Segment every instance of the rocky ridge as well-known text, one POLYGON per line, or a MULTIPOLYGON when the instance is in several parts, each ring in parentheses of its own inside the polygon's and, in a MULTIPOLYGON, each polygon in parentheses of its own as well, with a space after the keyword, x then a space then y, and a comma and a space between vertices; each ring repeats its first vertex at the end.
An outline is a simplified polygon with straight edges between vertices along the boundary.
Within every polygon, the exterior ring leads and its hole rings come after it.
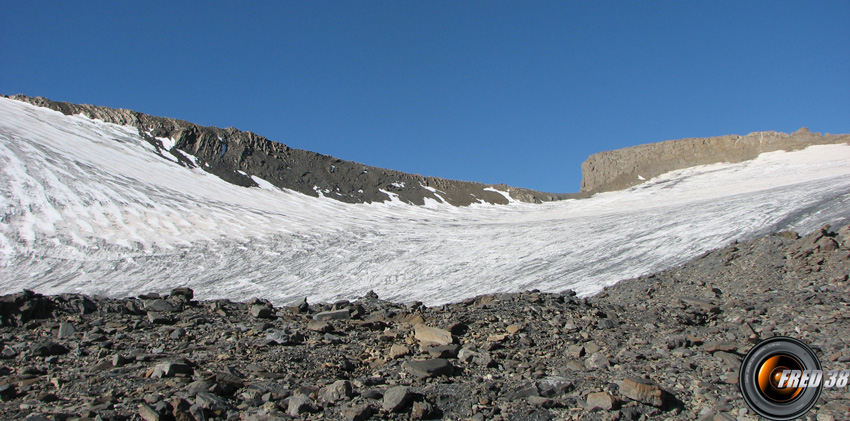
POLYGON ((81 115, 111 123, 136 127, 142 137, 162 154, 169 154, 182 165, 201 168, 233 184, 249 187, 257 185, 250 176, 263 178, 276 186, 316 197, 320 195, 348 203, 384 202, 396 196, 403 202, 420 205, 431 199, 457 206, 466 206, 473 203, 507 204, 506 194, 515 200, 532 203, 588 197, 596 193, 625 189, 667 172, 694 166, 723 162, 740 162, 753 159, 762 153, 780 150, 791 151, 814 145, 850 143, 850 134, 828 134, 812 133, 805 127, 792 134, 770 131, 739 135, 671 140, 592 154, 582 165, 583 179, 578 193, 547 193, 500 184, 496 185, 429 177, 369 166, 287 146, 250 132, 244 132, 234 128, 207 127, 172 118, 157 117, 130 110, 54 101, 41 97, 31 97, 19 94, 5 97, 61 112, 66 115, 81 115), (170 139, 169 145, 163 144, 162 139, 170 139))
POLYGON ((582 175, 581 192, 587 195, 601 192, 621 190, 639 184, 653 177, 672 171, 695 166, 723 162, 736 163, 754 159, 761 153, 783 150, 788 151, 798 150, 813 145, 850 143, 850 134, 839 135, 812 133, 805 127, 791 134, 770 131, 751 133, 745 136, 731 135, 715 137, 672 140, 597 153, 589 157, 582 165, 582 175))
POLYGON ((156 117, 130 110, 54 101, 45 98, 14 95, 8 98, 55 110, 67 115, 80 115, 114 124, 136 127, 141 137, 155 147, 160 154, 169 154, 182 165, 189 167, 199 167, 231 183, 245 187, 258 186, 250 176, 260 177, 276 186, 316 197, 320 195, 347 203, 366 203, 392 200, 391 194, 410 204, 423 205, 428 198, 460 207, 481 202, 496 204, 508 204, 505 194, 518 201, 537 203, 568 198, 575 195, 546 193, 499 184, 494 185, 429 177, 369 166, 287 146, 250 132, 245 132, 232 128, 207 127, 172 118, 156 117), (161 139, 170 139, 165 145, 161 139))
MULTIPOLYGON (((655 419, 756 420, 736 389, 741 358, 757 341, 777 335, 794 336, 814 347, 825 369, 850 369, 850 337, 847 333, 850 302, 850 226, 834 231, 826 227, 805 236, 784 232, 714 250, 675 269, 618 283, 592 298, 579 298, 569 291, 558 293, 529 292, 485 295, 438 307, 387 302, 372 293, 352 302, 309 303, 306 299, 281 308, 259 298, 247 302, 195 301, 193 291, 186 288, 119 299, 67 294, 50 297, 27 291, 0 298, 0 417, 7 419, 104 419, 185 420, 222 419, 466 419, 531 420, 558 419, 621 420, 655 419)), ((827 389, 806 419, 830 420, 850 418, 850 389, 827 389)))

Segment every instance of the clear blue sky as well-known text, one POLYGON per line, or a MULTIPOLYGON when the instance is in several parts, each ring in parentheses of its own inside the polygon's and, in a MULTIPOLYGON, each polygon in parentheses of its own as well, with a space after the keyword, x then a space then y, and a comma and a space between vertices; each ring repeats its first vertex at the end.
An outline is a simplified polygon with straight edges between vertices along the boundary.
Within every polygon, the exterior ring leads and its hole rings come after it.
POLYGON ((578 191, 581 162, 594 152, 670 139, 744 133, 764 130, 793 131, 804 125, 821 132, 850 133, 850 2, 740 1, 598 2, 411 1, 113 2, 3 1, 0 5, 0 92, 124 108, 221 127, 234 126, 297 147, 373 165, 426 175, 511 185, 555 192, 578 191))

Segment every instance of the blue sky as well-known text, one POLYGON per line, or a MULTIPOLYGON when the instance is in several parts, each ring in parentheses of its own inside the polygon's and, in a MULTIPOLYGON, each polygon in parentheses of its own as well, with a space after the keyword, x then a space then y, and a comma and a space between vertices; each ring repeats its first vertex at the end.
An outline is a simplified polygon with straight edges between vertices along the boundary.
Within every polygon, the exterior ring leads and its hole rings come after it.
POLYGON ((4 2, 0 6, 3 23, 0 27, 0 93, 43 96, 56 100, 124 108, 221 127, 233 126, 297 147, 367 164, 425 175, 511 185, 555 192, 578 191, 581 164, 591 153, 664 140, 772 130, 791 132, 805 125, 818 132, 850 133, 850 1, 824 2, 759 1, 663 2, 348 1, 226 2, 4 2))

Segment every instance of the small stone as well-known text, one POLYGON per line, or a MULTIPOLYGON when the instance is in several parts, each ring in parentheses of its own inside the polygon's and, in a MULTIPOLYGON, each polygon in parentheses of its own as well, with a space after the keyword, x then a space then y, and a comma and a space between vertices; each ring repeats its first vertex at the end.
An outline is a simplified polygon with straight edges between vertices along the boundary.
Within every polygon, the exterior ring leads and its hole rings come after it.
POLYGON ((478 352, 468 348, 462 348, 458 353, 458 359, 464 362, 471 363, 486 367, 492 367, 496 365, 496 363, 488 352, 478 352))
POLYGON ((443 375, 451 375, 454 371, 454 367, 448 360, 440 358, 424 360, 413 360, 405 362, 403 366, 409 373, 420 379, 435 377, 443 375))
POLYGON ((622 381, 619 391, 622 395, 634 400, 660 408, 664 406, 664 400, 665 392, 656 385, 640 380, 635 380, 627 378, 622 381))
POLYGON ((407 407, 412 400, 413 396, 409 388, 405 386, 396 386, 389 389, 384 393, 382 406, 385 411, 392 412, 400 412, 407 407))
POLYGON ((255 304, 250 307, 249 311, 250 315, 256 318, 271 318, 273 314, 272 309, 265 305, 261 304, 255 304))
POLYGON ((207 419, 206 414, 204 411, 204 409, 200 406, 196 404, 192 404, 189 410, 191 415, 193 416, 195 421, 206 421, 207 419))
POLYGON ((831 414, 830 414, 823 412, 818 412, 816 420, 819 421, 835 421, 835 417, 831 414))
POLYGON ((186 333, 185 329, 181 328, 180 328, 173 330, 169 337, 176 340, 183 338, 186 334, 186 333))
POLYGON ((0 401, 8 401, 15 398, 17 395, 17 390, 13 384, 5 384, 0 386, 0 401))
POLYGON ((612 320, 608 319, 602 319, 597 322, 597 327, 600 329, 612 329, 616 327, 616 325, 612 320))
POLYGON ((572 321, 569 321, 564 324, 563 329, 566 333, 571 333, 578 332, 581 328, 572 321))
POLYGON ((738 347, 737 343, 731 342, 710 342, 703 345, 704 350, 711 353, 719 351, 732 352, 736 351, 738 347))
POLYGON ((68 353, 69 349, 64 346, 54 342, 46 341, 48 342, 42 342, 35 345, 32 350, 33 355, 38 356, 43 356, 45 357, 49 356, 64 355, 68 353))
POLYGON ((178 309, 174 305, 167 301, 162 299, 157 299, 153 300, 145 301, 145 309, 149 311, 155 312, 170 313, 174 312, 178 309))
POLYGON ((610 362, 606 356, 600 352, 597 352, 590 356, 585 362, 585 367, 592 369, 605 368, 609 366, 610 362))
POLYGON ((351 382, 344 380, 338 380, 330 385, 326 386, 319 391, 319 399, 324 402, 333 403, 337 402, 337 401, 349 398, 353 396, 353 391, 351 382))
POLYGON ((697 308, 703 311, 711 313, 719 313, 720 311, 719 307, 709 302, 702 300, 690 297, 680 297, 680 300, 689 305, 697 308))
POLYGON ((666 345, 667 349, 674 349, 687 347, 690 343, 686 336, 679 335, 678 335, 667 338, 666 345))
POLYGON ((584 347, 586 354, 593 354, 598 352, 602 349, 599 345, 594 342, 590 341, 592 342, 587 342, 584 346, 584 347))
POLYGON ((545 397, 539 396, 531 396, 527 398, 528 403, 533 406, 545 408, 551 408, 557 406, 557 401, 545 397))
POLYGON ((89 368, 89 371, 94 372, 109 370, 110 370, 115 367, 114 366, 111 361, 112 360, 104 360, 94 365, 89 368))
POLYGON ((349 407, 342 410, 341 413, 344 419, 348 421, 364 421, 368 419, 373 415, 374 409, 369 405, 361 405, 359 406, 349 407))
POLYGON ((515 334, 522 330, 523 326, 519 324, 514 324, 507 326, 505 329, 507 333, 511 334, 515 334))
POLYGON ((195 404, 207 410, 217 411, 222 410, 226 410, 228 406, 227 402, 222 398, 216 395, 205 391, 201 391, 196 394, 195 399, 195 404))
POLYGON ((309 397, 303 394, 299 393, 289 398, 289 405, 286 413, 293 417, 297 417, 301 414, 306 413, 313 413, 318 411, 319 409, 309 397))
POLYGON ((191 288, 185 287, 179 287, 172 289, 171 294, 170 294, 172 298, 178 299, 185 302, 191 301, 194 297, 194 292, 191 288))
POLYGON ((737 370, 740 368, 742 360, 741 358, 734 354, 722 351, 718 351, 714 353, 714 356, 720 358, 726 367, 731 370, 737 370))
POLYGON ((65 322, 61 323, 60 324, 57 336, 58 339, 65 339, 73 337, 76 332, 76 330, 73 324, 65 322))
POLYGON ((430 403, 426 402, 414 402, 411 412, 410 419, 413 420, 419 420, 428 419, 434 416, 435 411, 433 407, 430 403))
POLYGON ((534 396, 539 396, 539 390, 534 383, 526 383, 517 389, 510 392, 505 395, 505 399, 510 400, 517 400, 522 398, 526 398, 534 396))
POLYGON ((168 316, 160 312, 148 311, 147 314, 150 323, 157 324, 170 324, 172 319, 168 316))
POLYGON ((317 321, 336 320, 345 320, 350 319, 350 314, 348 309, 340 309, 342 310, 337 310, 321 312, 314 315, 313 319, 317 321))
POLYGON ((173 361, 166 361, 155 366, 149 377, 154 378, 174 377, 179 375, 184 376, 192 375, 194 371, 189 364, 173 361))
POLYGON ((596 409, 601 409, 607 411, 613 409, 616 403, 616 399, 607 392, 596 392, 588 395, 586 401, 586 408, 588 411, 592 411, 596 409))
POLYGON ((583 357, 586 353, 585 348, 581 345, 571 345, 567 347, 567 353, 570 357, 578 359, 579 358, 583 357))
POLYGON ((389 359, 396 359, 410 354, 409 348, 403 345, 394 344, 390 349, 389 354, 389 359))
POLYGON ((117 354, 112 356, 111 362, 114 367, 119 367, 125 365, 125 364, 130 361, 125 357, 121 355, 117 354))
POLYGON ((272 329, 267 332, 266 338, 268 343, 273 344, 281 345, 285 345, 289 344, 291 339, 289 335, 284 331, 276 329, 272 329))
POLYGON ((0 353, 0 357, 4 358, 5 359, 10 359, 15 357, 19 354, 18 353, 14 348, 7 346, 6 345, 0 353))
POLYGON ((307 296, 302 298, 294 301, 288 306, 292 311, 300 313, 305 313, 309 311, 309 305, 307 300, 307 296))
POLYGON ((139 416, 146 421, 159 421, 161 418, 160 414, 150 406, 146 404, 141 403, 138 408, 139 416))
POLYGON ((550 397, 554 397, 572 390, 574 386, 571 380, 566 377, 560 376, 548 376, 538 381, 537 384, 538 389, 541 396, 550 397))
POLYGON ((173 408, 171 414, 174 418, 175 421, 195 421, 191 413, 191 404, 185 399, 176 398, 171 400, 171 407, 173 408))
POLYGON ((208 391, 212 386, 210 382, 203 380, 192 381, 185 389, 189 396, 195 396, 201 392, 208 391))
POLYGON ((316 320, 308 322, 307 329, 313 331, 323 333, 333 332, 334 328, 331 324, 326 321, 314 321, 316 320))
POLYGON ((454 340, 451 333, 445 330, 427 326, 423 324, 416 324, 414 327, 414 337, 424 346, 438 346, 451 344, 454 340))
POLYGON ((427 351, 431 357, 438 358, 453 358, 457 357, 460 346, 456 344, 452 344, 450 345, 446 345, 428 348, 427 351))

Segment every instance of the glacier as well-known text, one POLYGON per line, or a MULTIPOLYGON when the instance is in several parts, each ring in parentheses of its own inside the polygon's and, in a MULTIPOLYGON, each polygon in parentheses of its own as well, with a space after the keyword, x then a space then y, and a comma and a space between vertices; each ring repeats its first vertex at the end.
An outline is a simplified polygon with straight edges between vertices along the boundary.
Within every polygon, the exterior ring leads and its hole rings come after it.
POLYGON ((481 294, 536 289, 547 291, 574 290, 581 295, 590 295, 621 280, 673 267, 714 248, 781 230, 811 231, 826 223, 837 225, 850 223, 850 145, 813 146, 799 151, 766 153, 751 161, 708 165, 669 172, 622 191, 597 194, 589 198, 537 204, 513 202, 507 205, 476 204, 460 208, 432 201, 421 207, 396 201, 367 204, 348 204, 280 189, 254 176, 259 188, 238 187, 200 169, 184 167, 143 140, 137 129, 61 113, 0 97, 0 292, 7 294, 26 288, 47 294, 74 292, 117 297, 167 291, 178 286, 192 287, 199 299, 227 298, 240 301, 259 296, 281 305, 305 296, 312 302, 359 298, 371 289, 384 299, 439 305, 481 294))

